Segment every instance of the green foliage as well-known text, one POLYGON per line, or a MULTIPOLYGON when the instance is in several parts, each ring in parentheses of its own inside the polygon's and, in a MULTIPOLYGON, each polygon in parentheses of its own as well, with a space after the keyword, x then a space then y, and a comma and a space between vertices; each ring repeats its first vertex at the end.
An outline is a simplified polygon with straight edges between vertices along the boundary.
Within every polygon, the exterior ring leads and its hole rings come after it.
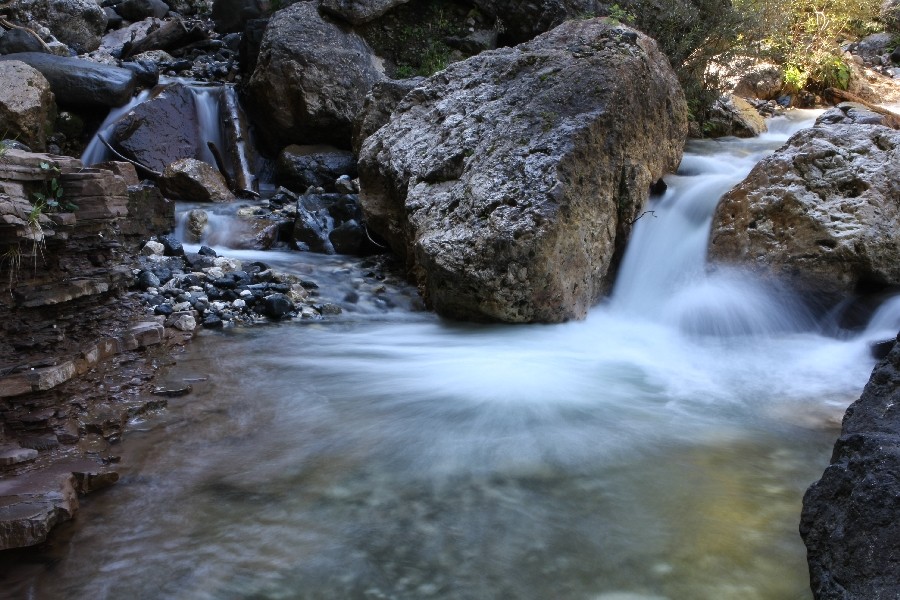
POLYGON ((796 93, 805 87, 808 77, 807 73, 795 64, 789 64, 784 68, 783 75, 783 79, 786 90, 790 93, 796 93))
POLYGON ((761 57, 785 66, 785 82, 792 86, 802 82, 798 89, 806 88, 818 91, 827 87, 839 87, 845 90, 849 84, 850 70, 842 58, 840 45, 843 41, 857 39, 877 30, 876 18, 882 0, 735 0, 735 5, 754 24, 750 34, 754 48, 761 57))
POLYGON ((77 210, 77 206, 71 203, 63 200, 64 191, 58 177, 60 172, 58 167, 43 161, 39 163, 39 168, 52 174, 50 181, 44 181, 42 189, 32 194, 35 201, 32 210, 32 214, 36 211, 40 214, 45 212, 64 211, 72 211, 77 210))
POLYGON ((616 21, 630 25, 636 23, 636 17, 633 13, 623 8, 618 4, 613 4, 608 10, 608 17, 616 21))

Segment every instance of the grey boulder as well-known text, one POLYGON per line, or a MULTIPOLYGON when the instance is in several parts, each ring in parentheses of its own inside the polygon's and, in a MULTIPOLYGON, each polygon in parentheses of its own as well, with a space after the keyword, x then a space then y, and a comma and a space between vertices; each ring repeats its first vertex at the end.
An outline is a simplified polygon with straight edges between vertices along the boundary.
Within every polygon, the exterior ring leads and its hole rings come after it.
POLYGON ((613 265, 646 201, 652 184, 679 164, 687 131, 687 105, 674 73, 654 41, 636 31, 601 19, 570 21, 528 43, 487 52, 450 66, 407 94, 387 124, 364 141, 360 154, 360 202, 369 228, 382 236, 406 261, 428 303, 439 313, 455 318, 515 322, 555 322, 582 317, 611 285, 613 265))

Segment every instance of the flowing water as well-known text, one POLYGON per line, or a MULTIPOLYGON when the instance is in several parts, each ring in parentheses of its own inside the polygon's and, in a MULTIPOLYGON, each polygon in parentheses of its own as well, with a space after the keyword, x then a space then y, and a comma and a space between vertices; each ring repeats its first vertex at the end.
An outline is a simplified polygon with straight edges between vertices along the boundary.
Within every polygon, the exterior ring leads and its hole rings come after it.
POLYGON ((792 600, 810 598, 803 546, 797 532, 802 493, 826 466, 841 413, 861 390, 873 365, 867 344, 898 329, 900 300, 887 301, 864 332, 831 336, 784 290, 765 288, 734 273, 705 274, 703 254, 715 200, 802 123, 783 119, 762 140, 706 142, 692 146, 667 192, 638 223, 613 296, 581 322, 549 326, 478 326, 447 322, 415 309, 414 293, 407 288, 392 294, 367 283, 365 264, 336 257, 269 252, 264 261, 312 275, 347 310, 334 320, 201 333, 164 376, 164 384, 193 383, 194 394, 171 400, 168 411, 136 423, 123 446, 122 482, 85 500, 82 516, 59 537, 54 554, 7 571, 3 589, 17 598, 372 599, 792 600))

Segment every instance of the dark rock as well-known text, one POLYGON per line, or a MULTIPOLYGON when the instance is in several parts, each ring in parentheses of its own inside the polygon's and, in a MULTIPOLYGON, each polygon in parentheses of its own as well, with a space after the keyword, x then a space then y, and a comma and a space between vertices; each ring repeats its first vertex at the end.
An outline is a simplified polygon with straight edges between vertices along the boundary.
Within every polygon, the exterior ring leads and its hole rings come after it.
POLYGON ((365 230, 354 220, 350 220, 341 224, 329 233, 329 239, 335 252, 339 254, 359 255, 364 247, 366 241, 365 230))
POLYGON ((334 250, 328 237, 334 221, 322 210, 308 210, 302 201, 298 203, 297 215, 294 222, 293 237, 299 248, 319 253, 332 254, 334 250))
POLYGON ((335 180, 342 175, 357 176, 356 160, 352 152, 344 151, 328 146, 308 146, 290 145, 283 150, 279 156, 276 166, 276 182, 290 189, 298 191, 304 191, 310 187, 321 187, 328 191, 334 191, 335 180))
POLYGON ((165 17, 169 10, 168 5, 161 0, 124 0, 113 7, 124 19, 132 22, 141 21, 147 18, 160 18, 165 17))
POLYGON ((158 288, 161 284, 160 280, 152 271, 142 270, 137 277, 137 284, 141 289, 154 288, 158 288))
POLYGON ((215 258, 219 256, 216 251, 208 246, 202 245, 197 253, 203 256, 215 258))
POLYGON ((106 31, 114 31, 120 29, 124 24, 124 20, 120 14, 116 12, 113 7, 102 7, 107 18, 107 24, 106 31))
POLYGON ((395 7, 405 3, 410 0, 321 0, 321 10, 328 14, 339 18, 353 24, 362 24, 376 19, 395 7))
POLYGON ((13 29, 5 33, 0 39, 0 55, 28 52, 47 53, 47 51, 35 36, 23 30, 13 29))
POLYGON ((250 115, 255 115, 262 138, 270 148, 279 149, 298 140, 313 144, 322 143, 344 148, 350 148, 352 124, 361 108, 367 92, 382 76, 376 68, 372 51, 360 36, 322 18, 313 2, 300 2, 275 13, 266 28, 256 67, 246 89, 250 115))
POLYGON ((820 480, 812 485, 804 495, 800 531, 806 545, 812 591, 817 600, 860 600, 900 598, 900 490, 900 382, 900 344, 895 344, 892 350, 876 367, 859 400, 851 405, 844 417, 841 435, 835 446, 830 465, 820 480))
POLYGON ((159 65, 150 61, 139 60, 135 61, 126 61, 121 63, 122 67, 135 73, 138 84, 144 87, 150 88, 158 84, 159 78, 159 65))
POLYGON ((223 320, 218 316, 212 314, 205 317, 201 323, 203 327, 212 329, 217 328, 222 328, 224 324, 223 320))
POLYGON ((215 23, 215 30, 220 33, 230 33, 243 31, 245 24, 251 20, 257 19, 264 14, 262 4, 257 0, 215 0, 212 10, 212 17, 215 23))
POLYGON ((242 72, 248 76, 252 74, 256 67, 268 19, 253 19, 247 21, 241 40, 239 51, 239 62, 242 72))
POLYGON ((406 94, 420 85, 427 79, 423 77, 415 77, 410 79, 380 81, 374 85, 366 97, 362 109, 355 118, 353 123, 352 146, 355 152, 358 153, 363 141, 388 122, 390 116, 406 94))
POLYGON ((42 73, 49 83, 59 105, 93 107, 110 107, 121 106, 130 100, 134 93, 137 79, 134 73, 125 69, 76 58, 55 56, 51 54, 29 52, 12 54, 0 57, 0 61, 5 60, 18 60, 29 65, 42 73))
POLYGON ((873 358, 880 360, 884 359, 890 352, 893 348, 896 342, 896 339, 894 339, 873 343, 870 348, 870 352, 873 358))
POLYGON ((183 256, 185 252, 182 243, 173 235, 169 234, 158 237, 159 242, 163 244, 166 257, 167 256, 183 256))
POLYGON ((161 173, 169 165, 182 158, 201 156, 206 141, 201 140, 194 96, 187 86, 176 84, 157 89, 151 99, 135 107, 118 121, 111 136, 111 142, 123 155, 161 173))
POLYGON ((285 294, 276 293, 265 297, 263 300, 263 314, 268 317, 274 319, 280 319, 290 314, 294 309, 293 303, 285 294))

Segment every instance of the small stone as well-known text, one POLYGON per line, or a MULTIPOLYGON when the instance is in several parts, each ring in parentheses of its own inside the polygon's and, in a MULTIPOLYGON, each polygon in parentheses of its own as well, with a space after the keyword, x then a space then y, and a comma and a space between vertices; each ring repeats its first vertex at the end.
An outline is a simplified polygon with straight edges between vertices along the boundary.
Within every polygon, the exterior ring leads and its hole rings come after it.
POLYGON ((222 319, 212 313, 211 315, 209 315, 203 320, 202 325, 206 328, 210 328, 210 329, 223 327, 223 323, 222 319))
POLYGON ((193 331, 197 327, 196 321, 194 317, 190 315, 182 315, 176 319, 173 325, 177 330, 188 332, 193 331))
POLYGON ((140 254, 147 256, 155 255, 156 256, 161 256, 165 254, 165 249, 164 245, 158 242, 154 241, 148 241, 143 247, 140 254))
POLYGON ((284 294, 276 293, 265 297, 263 301, 263 313, 268 317, 274 319, 280 319, 290 314, 294 309, 293 302, 284 294))
POLYGON ((322 316, 329 315, 340 315, 343 311, 341 307, 337 305, 330 303, 318 305, 314 307, 322 316))
POLYGON ((245 300, 239 298, 239 299, 234 300, 231 304, 232 307, 237 309, 241 309, 245 308, 247 304, 245 300))
POLYGON ((215 250, 206 245, 202 245, 198 251, 201 256, 206 256, 214 258, 219 257, 215 250))
POLYGON ((160 279, 152 272, 147 270, 142 270, 137 278, 137 286, 144 289, 157 288, 161 285, 160 279))

